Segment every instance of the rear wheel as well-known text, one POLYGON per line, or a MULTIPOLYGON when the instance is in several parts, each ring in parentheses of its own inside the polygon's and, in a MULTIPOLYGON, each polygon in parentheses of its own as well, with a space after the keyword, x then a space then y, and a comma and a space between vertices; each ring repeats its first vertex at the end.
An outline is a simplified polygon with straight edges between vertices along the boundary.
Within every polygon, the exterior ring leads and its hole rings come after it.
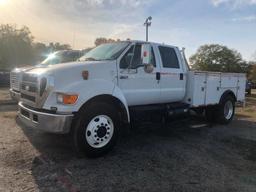
POLYGON ((216 112, 217 120, 219 123, 223 124, 227 124, 231 122, 234 116, 235 112, 235 99, 231 96, 230 95, 221 100, 221 101, 216 112))
POLYGON ((229 96, 224 97, 217 106, 208 106, 205 111, 206 119, 210 122, 216 123, 215 122, 222 124, 227 124, 231 122, 234 116, 235 110, 235 100, 232 96, 228 95, 229 96))
POLYGON ((117 140, 119 133, 120 121, 117 110, 112 106, 108 104, 104 103, 94 103, 81 109, 75 121, 74 126, 72 131, 73 143, 76 151, 79 155, 84 154, 90 157, 95 157, 103 155, 110 151, 114 146, 117 140))

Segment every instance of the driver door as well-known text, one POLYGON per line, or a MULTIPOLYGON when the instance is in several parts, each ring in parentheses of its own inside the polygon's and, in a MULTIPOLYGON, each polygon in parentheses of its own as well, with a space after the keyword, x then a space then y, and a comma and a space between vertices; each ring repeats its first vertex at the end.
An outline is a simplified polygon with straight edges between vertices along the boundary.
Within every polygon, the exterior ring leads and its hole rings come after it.
POLYGON ((142 45, 138 43, 131 45, 127 52, 123 55, 119 61, 119 67, 118 84, 123 92, 129 106, 144 105, 150 104, 154 104, 159 102, 160 94, 160 85, 158 80, 156 80, 156 72, 160 71, 159 67, 156 63, 155 56, 153 48, 152 49, 151 60, 154 67, 153 72, 149 73, 145 72, 143 65, 142 66, 141 51, 142 45))

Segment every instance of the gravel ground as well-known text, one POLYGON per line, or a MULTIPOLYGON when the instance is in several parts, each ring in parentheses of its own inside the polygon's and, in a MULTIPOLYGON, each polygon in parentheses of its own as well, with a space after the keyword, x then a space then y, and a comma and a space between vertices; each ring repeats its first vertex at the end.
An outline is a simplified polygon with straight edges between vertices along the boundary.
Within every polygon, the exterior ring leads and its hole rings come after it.
POLYGON ((9 88, 0 88, 0 102, 7 101, 11 100, 9 92, 9 88))
POLYGON ((0 191, 65 191, 69 192, 84 191, 125 191, 129 192, 138 191, 186 191, 190 192, 197 191, 233 191, 256 191, 256 120, 238 116, 229 126, 209 125, 205 124, 204 119, 196 117, 168 123, 164 128, 158 124, 147 124, 139 126, 120 141, 113 151, 103 157, 95 159, 83 158, 77 158, 72 151, 68 135, 56 135, 44 133, 22 126, 16 116, 16 106, 0 105, 0 127, 1 131, 0 138, 0 191))

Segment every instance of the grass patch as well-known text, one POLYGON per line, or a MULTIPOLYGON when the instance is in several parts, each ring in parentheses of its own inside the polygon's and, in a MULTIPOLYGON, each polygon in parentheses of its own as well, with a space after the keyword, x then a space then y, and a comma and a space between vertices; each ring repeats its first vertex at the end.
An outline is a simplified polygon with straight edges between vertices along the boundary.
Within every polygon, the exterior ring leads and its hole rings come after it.
POLYGON ((256 90, 253 90, 251 95, 246 95, 246 104, 244 108, 240 107, 242 108, 237 108, 236 113, 237 116, 240 117, 244 118, 248 118, 252 119, 256 121, 256 90))

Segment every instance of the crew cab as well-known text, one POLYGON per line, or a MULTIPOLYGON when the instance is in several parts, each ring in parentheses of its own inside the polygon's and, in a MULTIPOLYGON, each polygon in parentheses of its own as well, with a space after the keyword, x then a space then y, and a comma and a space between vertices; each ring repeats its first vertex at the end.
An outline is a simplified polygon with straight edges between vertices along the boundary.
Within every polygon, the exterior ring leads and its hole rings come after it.
POLYGON ((13 69, 10 74, 10 94, 12 99, 16 101, 19 101, 20 99, 20 85, 22 77, 23 72, 37 67, 44 67, 50 65, 54 65, 56 64, 69 62, 74 61, 81 57, 82 56, 82 52, 79 50, 60 50, 62 51, 57 51, 51 54, 43 61, 39 64, 38 65, 22 67, 13 69))
POLYGON ((25 125, 48 132, 57 133, 70 133, 76 152, 92 156, 99 156, 105 154, 114 146, 121 131, 141 115, 149 116, 153 114, 165 118, 174 115, 187 113, 191 110, 203 110, 209 120, 225 124, 231 121, 235 112, 235 102, 244 101, 245 97, 245 74, 194 71, 190 70, 185 58, 184 51, 175 46, 139 41, 125 41, 100 45, 87 53, 76 62, 56 65, 28 70, 23 74, 21 86, 21 100, 19 104, 19 117, 25 125))

